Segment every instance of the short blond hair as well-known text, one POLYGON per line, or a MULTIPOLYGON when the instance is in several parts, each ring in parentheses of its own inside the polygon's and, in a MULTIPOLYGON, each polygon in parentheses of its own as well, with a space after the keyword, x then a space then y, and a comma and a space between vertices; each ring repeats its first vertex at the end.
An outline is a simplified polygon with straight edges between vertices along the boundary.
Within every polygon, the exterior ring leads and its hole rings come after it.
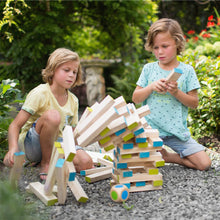
POLYGON ((184 50, 185 46, 185 40, 183 32, 178 22, 175 20, 167 18, 164 18, 160 19, 154 23, 152 25, 149 30, 146 38, 145 49, 152 52, 153 51, 154 41, 155 38, 158 33, 162 33, 169 32, 175 41, 177 46, 177 55, 180 55, 183 50, 184 50))
POLYGON ((42 70, 42 75, 43 81, 48 83, 51 85, 55 71, 60 65, 70 61, 75 61, 79 62, 79 66, 75 83, 74 84, 72 87, 82 84, 82 73, 79 55, 77 53, 65 48, 58 48, 52 53, 50 55, 47 62, 46 68, 42 70))

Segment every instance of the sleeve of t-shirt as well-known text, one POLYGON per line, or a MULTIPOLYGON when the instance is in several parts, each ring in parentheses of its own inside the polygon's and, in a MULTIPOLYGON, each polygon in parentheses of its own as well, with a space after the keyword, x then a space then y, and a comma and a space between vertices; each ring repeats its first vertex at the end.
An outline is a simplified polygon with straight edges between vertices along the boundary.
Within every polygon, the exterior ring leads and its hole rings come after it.
POLYGON ((187 80, 187 92, 192 91, 190 90, 198 89, 200 88, 200 84, 195 71, 193 67, 191 65, 189 68, 189 72, 187 80))
POLYGON ((138 80, 136 84, 141 87, 143 88, 147 86, 148 84, 148 76, 147 78, 148 72, 148 67, 146 64, 143 68, 138 80))
POLYGON ((32 115, 34 114, 41 108, 45 105, 46 100, 44 95, 42 95, 42 90, 41 92, 39 88, 34 88, 36 89, 31 90, 27 96, 24 103, 22 107, 22 109, 26 111, 32 115))

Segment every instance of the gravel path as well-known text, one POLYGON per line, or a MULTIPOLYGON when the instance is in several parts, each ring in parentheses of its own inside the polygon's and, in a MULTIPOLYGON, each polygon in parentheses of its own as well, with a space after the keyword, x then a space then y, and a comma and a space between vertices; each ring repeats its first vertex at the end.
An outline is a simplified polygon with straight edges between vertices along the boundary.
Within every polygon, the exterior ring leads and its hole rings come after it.
MULTIPOLYGON (((48 216, 43 219, 62 220, 116 220, 143 220, 147 219, 154 220, 186 220, 190 219, 207 220, 219 219, 220 213, 220 170, 218 166, 218 161, 215 156, 212 167, 207 171, 199 171, 172 164, 167 164, 159 169, 163 176, 164 184, 162 190, 130 193, 130 197, 126 202, 126 206, 132 208, 128 210, 120 203, 116 203, 111 200, 109 195, 110 187, 110 179, 105 180, 90 184, 85 181, 84 177, 77 174, 78 179, 89 198, 87 203, 78 203, 69 189, 68 190, 68 197, 65 205, 57 205, 46 207, 35 195, 29 194, 24 195, 27 203, 35 203, 38 208, 39 215, 48 216)), ((27 185, 31 182, 39 181, 38 176, 39 168, 28 167, 30 168, 25 168, 19 183, 19 188, 23 193, 27 185)), ((8 168, 4 168, 3 172, 8 173, 8 168)))

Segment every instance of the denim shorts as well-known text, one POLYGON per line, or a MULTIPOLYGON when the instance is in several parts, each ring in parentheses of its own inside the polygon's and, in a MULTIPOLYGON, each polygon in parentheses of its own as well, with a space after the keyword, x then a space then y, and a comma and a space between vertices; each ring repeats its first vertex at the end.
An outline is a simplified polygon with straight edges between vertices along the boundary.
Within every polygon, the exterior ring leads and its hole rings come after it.
POLYGON ((181 158, 191 155, 204 150, 204 146, 198 143, 192 138, 190 136, 189 140, 185 141, 182 141, 178 138, 174 136, 167 136, 165 137, 159 137, 163 140, 163 144, 169 147, 173 150, 180 155, 181 158))
MULTIPOLYGON (((24 141, 24 145, 26 157, 29 161, 34 162, 40 162, 42 158, 42 156, 40 144, 40 137, 38 133, 36 131, 35 126, 36 124, 34 123, 32 127, 28 131, 24 141)), ((62 142, 63 140, 60 136, 57 140, 57 142, 62 142)), ((76 146, 76 150, 83 149, 83 148, 77 145, 76 146)))

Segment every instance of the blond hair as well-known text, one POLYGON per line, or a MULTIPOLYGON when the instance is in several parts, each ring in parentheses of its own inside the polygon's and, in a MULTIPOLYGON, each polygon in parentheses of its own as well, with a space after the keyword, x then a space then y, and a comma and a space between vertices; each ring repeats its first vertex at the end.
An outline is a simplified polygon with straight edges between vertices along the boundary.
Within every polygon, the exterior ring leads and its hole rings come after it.
POLYGON ((75 61, 79 62, 79 66, 75 83, 74 84, 72 87, 82 84, 82 72, 80 63, 80 59, 77 53, 65 48, 58 48, 52 53, 50 55, 47 62, 46 68, 42 70, 42 75, 43 81, 48 83, 51 85, 55 71, 60 65, 70 61, 75 61))
POLYGON ((145 45, 145 49, 152 52, 153 51, 154 41, 155 38, 158 33, 162 33, 169 32, 175 41, 177 46, 177 55, 180 55, 183 50, 184 50, 185 46, 185 40, 183 32, 178 22, 175 20, 167 18, 164 18, 160 19, 154 23, 153 23, 148 32, 145 45))

